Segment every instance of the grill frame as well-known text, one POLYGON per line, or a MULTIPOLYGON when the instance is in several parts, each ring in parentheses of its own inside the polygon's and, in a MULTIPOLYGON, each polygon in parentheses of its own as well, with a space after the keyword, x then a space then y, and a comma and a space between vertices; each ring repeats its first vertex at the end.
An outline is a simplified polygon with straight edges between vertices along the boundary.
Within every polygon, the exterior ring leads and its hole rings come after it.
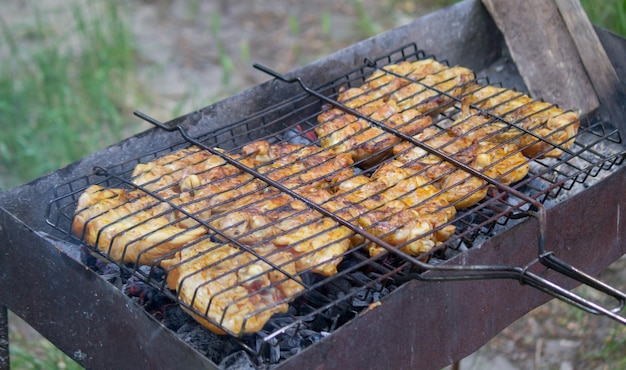
MULTIPOLYGON (((260 176, 269 186, 282 188, 281 193, 290 192, 292 197, 299 197, 299 195, 275 182, 265 176, 226 156, 212 148, 231 149, 230 153, 235 154, 244 145, 252 141, 276 138, 278 134, 294 127, 314 127, 314 119, 321 111, 317 106, 326 102, 337 103, 325 97, 325 93, 332 92, 331 99, 347 80, 349 88, 355 80, 354 86, 359 86, 375 69, 384 68, 385 63, 395 63, 401 60, 425 59, 425 53, 417 48, 416 44, 411 44, 363 66, 357 71, 349 73, 307 94, 302 94, 275 107, 269 107, 263 112, 227 126, 217 132, 208 133, 197 138, 189 138, 184 131, 181 132, 189 145, 197 145, 211 152, 213 156, 222 156, 224 160, 230 161, 241 168, 242 174, 249 171, 257 180, 260 176), (384 60, 381 67, 376 66, 380 60, 384 60), (322 101, 316 104, 316 97, 322 101)), ((463 234, 468 232, 475 237, 456 236, 442 244, 449 245, 451 241, 460 244, 462 240, 471 245, 482 229, 487 228, 486 236, 496 223, 505 224, 518 213, 528 216, 521 208, 527 206, 536 207, 543 212, 543 206, 536 198, 546 199, 550 193, 559 193, 569 183, 579 182, 580 173, 586 179, 592 170, 583 170, 570 163, 573 159, 581 159, 588 155, 594 157, 595 161, 583 162, 583 165, 610 169, 614 163, 623 161, 623 154, 612 159, 612 162, 607 158, 597 154, 591 149, 582 149, 578 143, 570 149, 562 149, 574 158, 557 160, 555 164, 544 163, 538 159, 533 159, 533 164, 541 167, 541 172, 531 174, 519 184, 507 186, 489 178, 469 167, 468 168, 483 177, 484 181, 492 182, 505 195, 517 196, 521 203, 512 205, 491 198, 479 207, 458 214, 462 214, 454 223, 463 223, 465 218, 476 219, 487 225, 479 227, 470 220, 468 228, 463 234), (535 194, 530 196, 520 192, 519 188, 534 179, 544 179, 546 184, 541 183, 535 194), (557 169, 562 166, 572 166, 575 171, 572 179, 557 169), (481 215, 481 210, 490 206, 500 210, 492 214, 481 215), (552 182, 546 179, 550 172, 559 173, 559 177, 552 182)), ((60 185, 54 189, 55 199, 49 204, 49 208, 60 208, 57 212, 53 210, 48 213, 54 218, 49 221, 50 225, 70 237, 74 236, 70 226, 77 197, 87 185, 98 184, 106 187, 135 189, 140 190, 148 197, 170 205, 190 217, 189 213, 161 198, 158 194, 128 180, 134 163, 142 163, 150 159, 176 152, 182 144, 165 149, 157 149, 137 160, 121 164, 109 170, 97 168, 92 175, 60 185)), ((441 270, 441 276, 437 278, 442 280, 461 279, 517 278, 527 284, 534 284, 556 295, 560 294, 556 290, 546 286, 545 282, 523 273, 522 267, 508 266, 500 264, 493 266, 470 266, 457 270, 448 270, 446 275, 441 270)), ((219 230, 212 227, 209 221, 195 218, 213 233, 217 233, 230 244, 277 269, 294 281, 297 281, 295 277, 268 261, 267 257, 262 257, 255 251, 255 247, 236 239, 232 239, 219 230)), ((176 295, 169 292, 162 281, 156 281, 150 276, 161 275, 153 270, 154 266, 144 278, 147 282, 173 300, 177 300, 176 295)), ((433 264, 425 264, 419 260, 398 252, 388 243, 377 241, 394 254, 398 254, 418 266, 427 269, 438 269, 433 264)), ((324 213, 335 222, 351 227, 351 223, 337 217, 318 205, 310 202, 304 195, 302 201, 324 213)), ((229 330, 221 326, 219 322, 211 321, 215 325, 235 336, 242 333, 243 329, 234 327, 229 330)), ((138 114, 143 118, 168 131, 177 131, 177 127, 170 128, 143 115, 138 114)), ((590 134, 595 130, 583 124, 577 137, 579 140, 585 134, 590 134)), ((546 251, 544 245, 540 245, 538 253, 546 256, 549 262, 556 257, 546 251)), ((274 337, 277 332, 283 332, 286 328, 279 326, 269 332, 269 338, 274 337)), ((356 246, 351 250, 341 254, 345 258, 353 254, 363 246, 356 246)), ((261 310, 272 310, 280 304, 287 303, 282 301, 266 306, 261 310)), ((115 263, 113 258, 105 250, 101 251, 95 251, 115 263)), ((131 268, 119 265, 130 273, 138 274, 137 267, 131 268)), ((329 277, 321 281, 317 281, 316 285, 333 281, 334 277, 329 277)), ((303 318, 294 319, 293 323, 288 326, 301 325, 303 318)), ((188 302, 182 304, 190 310, 196 310, 192 303, 188 302)), ((313 289, 309 284, 302 284, 305 293, 313 289)), ((206 312, 196 311, 196 314, 209 320, 206 312)), ((592 139, 592 144, 596 140, 604 142, 605 138, 601 136, 592 139)), ((338 305, 339 301, 329 300, 329 305, 338 305)), ((84 236, 76 235, 78 239, 73 238, 78 244, 84 236)), ((443 250, 441 245, 429 253, 443 250)), ((371 257, 365 264, 369 264, 377 259, 371 257)), ((406 141, 412 138, 407 135, 401 134, 406 141)), ((542 222, 538 229, 543 230, 543 218, 539 217, 542 222)), ((458 102, 462 99, 454 97, 452 101, 458 102)), ((384 275, 393 273, 389 270, 385 270, 384 275)), ((418 279, 423 279, 423 276, 413 275, 418 279)), ((227 275, 233 274, 235 270, 230 270, 227 275)), ((380 123, 373 121, 372 125, 380 125, 380 123)), ((356 232, 363 232, 356 228, 352 228, 356 232)), ((373 238, 367 234, 362 234, 367 238, 373 238)), ((390 129, 394 134, 398 135, 397 131, 390 129)), ((245 299, 256 293, 250 293, 245 299)), ((543 234, 538 238, 543 241, 543 234)), ((383 270, 383 266, 376 266, 383 270)), ((610 139, 611 135, 605 135, 610 139)))
MULTIPOLYGON (((79 274, 75 272, 85 268, 50 246, 48 242, 44 241, 33 231, 40 229, 43 218, 39 219, 36 211, 19 210, 24 204, 24 199, 37 201, 48 191, 50 184, 58 183, 65 178, 70 178, 73 174, 90 172, 94 163, 102 165, 102 158, 113 158, 117 162, 125 157, 129 159, 133 157, 132 151, 134 146, 141 147, 141 142, 151 142, 158 141, 167 142, 171 139, 158 132, 151 131, 125 141, 113 147, 92 155, 67 168, 58 171, 46 177, 2 195, 2 226, 3 240, 8 241, 7 253, 0 257, 0 266, 9 266, 0 277, 16 290, 24 282, 19 280, 23 270, 34 271, 43 267, 47 263, 51 263, 49 276, 54 276, 59 273, 65 274, 72 271, 66 280, 67 286, 82 289, 93 286, 94 292, 99 292, 103 294, 112 294, 123 306, 127 306, 128 301, 107 289, 98 279, 87 271, 83 271, 79 274), (37 259, 26 263, 33 255, 37 254, 43 249, 50 262, 46 262, 46 259, 37 259), (83 282, 79 283, 68 281, 79 277, 91 282, 86 286, 83 282), (115 155, 115 150, 123 148, 122 155, 115 155), (20 250, 12 247, 19 246, 20 250), (19 219, 13 215, 18 215, 19 219)), ((433 300, 432 292, 446 290, 447 299, 456 296, 462 291, 473 291, 467 283, 446 283, 446 289, 438 289, 434 287, 440 283, 425 284, 416 282, 410 284, 405 288, 401 288, 404 293, 393 294, 393 298, 385 300, 384 313, 379 310, 369 312, 363 316, 370 315, 368 320, 356 320, 336 333, 357 333, 358 337, 368 333, 368 329, 362 327, 368 323, 375 322, 390 312, 403 313, 402 305, 398 306, 396 302, 401 301, 407 303, 411 302, 410 297, 418 299, 420 291, 426 292, 433 300)), ((105 359, 106 355, 98 355, 98 348, 84 343, 69 342, 52 332, 62 327, 47 324, 46 319, 55 319, 51 316, 46 318, 42 313, 43 309, 30 309, 26 297, 7 297, 0 295, 0 301, 35 325, 45 330, 47 336, 60 346, 67 353, 76 357, 76 352, 73 348, 85 348, 89 347, 90 357, 93 352, 93 357, 77 359, 82 363, 96 365, 100 367, 113 359, 105 359)), ((364 344, 362 340, 355 340, 345 336, 351 334, 342 334, 340 335, 332 335, 333 339, 324 340, 322 346, 314 350, 310 349, 305 351, 309 355, 303 356, 297 355, 297 359, 289 360, 287 367, 297 363, 308 366, 312 363, 319 363, 323 360, 325 365, 329 368, 339 364, 347 365, 339 359, 352 353, 349 367, 357 366, 358 362, 352 362, 355 353, 360 353, 365 349, 361 348, 358 352, 352 352, 356 347, 364 344), (333 342, 336 348, 341 347, 341 351, 330 351, 333 342)), ((590 273, 596 273, 622 253, 624 252, 623 246, 618 245, 619 237, 613 228, 600 238, 593 236, 596 240, 606 246, 610 253, 599 259, 595 256, 584 256, 591 257, 594 264, 590 268, 590 273)), ((603 199, 598 192, 602 189, 609 192, 613 197, 610 204, 624 204, 624 199, 614 194, 609 189, 624 187, 624 169, 621 168, 600 184, 585 191, 585 198, 594 200, 603 199)), ((181 123, 188 126, 192 132, 194 128, 192 122, 207 121, 206 117, 217 117, 219 112, 227 112, 235 106, 238 99, 235 97, 227 102, 206 108, 201 112, 193 113, 176 120, 172 123, 181 123)), ((484 343, 485 338, 489 338, 491 334, 495 334, 495 326, 507 326, 502 322, 510 322, 521 315, 519 310, 515 310, 515 315, 509 315, 509 311, 503 312, 497 323, 482 323, 484 326, 482 332, 486 334, 471 341, 475 347, 479 343, 484 343)), ((449 9, 448 16, 457 17, 461 14, 463 18, 469 15, 461 13, 468 12, 476 16, 476 12, 482 11, 480 4, 475 2, 467 2, 449 9)), ((395 358, 394 362, 408 360, 407 364, 415 361, 416 357, 409 359, 401 353, 407 354, 411 351, 387 350, 381 358, 382 364, 388 365, 390 360, 395 358)), ((390 339, 392 343, 397 342, 399 348, 406 344, 406 340, 412 340, 411 343, 419 342, 419 338, 412 334, 406 333, 406 330, 401 330, 399 335, 386 334, 382 339, 390 339)), ((80 302, 83 307, 94 308, 92 312, 110 317, 115 317, 105 310, 89 303, 84 295, 78 294, 74 296, 64 298, 72 302, 80 302)), ((579 239, 572 237, 585 238, 585 233, 573 233, 564 240, 556 240, 556 245, 563 244, 560 248, 556 248, 557 254, 561 249, 565 252, 569 248, 573 248, 579 244, 579 239)), ((426 361, 434 366, 445 358, 461 358, 460 352, 471 353, 466 349, 472 346, 467 345, 463 351, 431 351, 427 350, 423 352, 437 352, 438 361, 426 361)), ((506 239, 512 239, 514 235, 523 237, 526 231, 533 238, 537 229, 527 222, 515 228, 506 239)), ((561 225, 561 220, 566 220, 560 212, 564 211, 568 208, 560 205, 548 211, 548 223, 558 221, 557 226, 561 225)), ((529 292, 529 288, 512 289, 517 293, 530 298, 532 306, 548 298, 534 292, 529 292)), ((609 216, 615 216, 615 209, 598 209, 598 203, 584 202, 589 204, 589 209, 595 211, 599 217, 593 217, 594 221, 609 216)), ((489 262, 489 255, 479 250, 462 257, 464 263, 471 263, 473 258, 484 264, 489 262)), ((106 332, 95 327, 101 325, 108 328, 114 325, 119 325, 119 322, 108 323, 107 320, 100 320, 93 326, 94 322, 89 322, 90 330, 106 332)), ((44 293, 45 288, 40 277, 30 280, 34 289, 33 292, 44 293)), ((493 249, 500 252, 502 241, 490 240, 481 249, 493 249)), ((284 86, 276 87, 274 82, 270 82, 259 89, 270 91, 278 91, 285 90, 284 86)), ((510 282, 489 282, 483 287, 489 287, 493 284, 501 289, 507 290, 511 287, 510 282)), ((464 329, 471 329, 465 324, 452 321, 446 325, 457 325, 454 329, 470 333, 464 329)), ((68 314, 68 325, 73 326, 70 317, 78 318, 81 325, 86 323, 81 318, 81 312, 68 314)), ((614 226, 601 223, 595 226, 601 231, 614 226)), ((242 101, 251 96, 252 92, 245 92, 237 97, 242 101)), ((515 261, 523 255, 512 256, 504 254, 499 255, 515 261)), ((47 297, 54 303, 54 295, 49 293, 39 295, 47 297)), ((154 327, 154 323, 147 317, 146 324, 148 328, 154 327)), ((575 201, 569 201, 565 203, 575 211, 577 207, 573 205, 575 201)), ((416 322, 425 321, 427 315, 420 317, 414 317, 416 322)), ((148 336, 150 329, 137 331, 148 336)), ((134 352, 127 349, 120 349, 122 353, 134 352)), ((62 307, 58 306, 55 312, 63 312, 62 307)), ((380 41, 392 35, 381 35, 380 41)), ((501 306, 494 304, 494 309, 501 310, 501 306)), ((66 288, 58 287, 53 291, 57 292, 66 288)), ((449 52, 442 51, 439 55, 449 55, 449 52)), ((393 332, 394 325, 390 325, 388 331, 393 332)), ((124 333, 118 333, 118 338, 125 337, 124 333)), ((200 361, 206 367, 212 364, 200 361)), ((526 263, 528 260, 521 259, 520 263, 526 263)), ((139 311, 134 311, 139 316, 143 316, 139 311)), ((405 32, 407 28, 403 28, 399 33, 405 32)), ((536 256, 536 249, 530 253, 536 256)), ((573 256, 573 260, 577 260, 579 256, 573 256)), ((342 51, 339 55, 351 52, 342 51)), ((507 298, 515 299, 514 294, 507 298)), ((110 349, 113 344, 106 343, 110 349)), ((306 75, 312 75, 308 69, 306 75)), ((376 352, 376 347, 369 349, 376 352)), ((565 212, 570 215, 576 212, 565 212)), ((365 364, 372 366, 371 361, 365 364)), ((417 21, 414 27, 419 27, 417 21)), ((431 49, 425 46, 424 48, 430 51, 431 49)), ((529 310, 528 305, 523 310, 529 310)), ((432 19, 433 15, 425 18, 432 19)), ((139 336, 137 343, 141 343, 139 336)), ((489 17, 483 14, 482 18, 489 17)), ((461 296, 470 296, 466 293, 461 296)), ((135 326, 136 324, 129 323, 129 325, 135 326)), ((420 310, 421 314, 427 313, 420 310)), ((167 338, 167 333, 162 335, 167 338)), ((485 18, 485 22, 491 21, 485 18)), ((221 117, 217 122, 225 118, 221 117)), ((620 225, 616 225, 618 231, 620 225)), ((173 354, 173 350, 167 354, 173 354)), ((621 230, 625 229, 622 224, 621 230)), ((368 55, 379 55, 374 53, 368 55)), ((136 320, 143 322, 140 318, 136 320)), ((412 319, 407 317, 407 321, 412 319)), ((564 284, 568 286, 572 284, 564 284)))

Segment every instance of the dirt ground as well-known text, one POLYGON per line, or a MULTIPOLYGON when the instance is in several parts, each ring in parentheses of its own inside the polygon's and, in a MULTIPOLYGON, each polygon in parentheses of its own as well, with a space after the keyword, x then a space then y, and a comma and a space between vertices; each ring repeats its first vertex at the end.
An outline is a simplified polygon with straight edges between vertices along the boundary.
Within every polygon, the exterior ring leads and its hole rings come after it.
POLYGON ((402 24, 437 7, 436 3, 447 2, 429 0, 418 3, 389 0, 384 1, 362 0, 343 2, 324 0, 303 1, 281 0, 234 2, 225 0, 209 2, 136 0, 129 4, 133 18, 133 25, 139 48, 140 78, 146 88, 160 93, 152 109, 159 112, 170 112, 184 100, 188 102, 178 110, 184 113, 267 80, 268 76, 252 67, 252 63, 260 63, 280 72, 286 72, 375 34, 402 24))
MULTIPOLYGON (((348 45, 390 28, 398 26, 431 11, 445 2, 432 0, 426 2, 358 0, 343 2, 328 0, 299 1, 291 0, 278 0, 238 2, 234 1, 133 0, 127 4, 138 46, 139 78, 145 89, 156 93, 149 105, 137 108, 162 120, 173 118, 172 112, 185 113, 204 106, 268 79, 266 75, 252 68, 253 63, 258 62, 278 71, 285 72, 312 61, 348 45)), ((614 369, 626 343, 626 330, 609 320, 582 313, 560 302, 551 302, 538 308, 509 327, 473 355, 461 361, 460 369, 614 369)), ((600 276, 626 290, 626 259, 622 258, 600 276)))

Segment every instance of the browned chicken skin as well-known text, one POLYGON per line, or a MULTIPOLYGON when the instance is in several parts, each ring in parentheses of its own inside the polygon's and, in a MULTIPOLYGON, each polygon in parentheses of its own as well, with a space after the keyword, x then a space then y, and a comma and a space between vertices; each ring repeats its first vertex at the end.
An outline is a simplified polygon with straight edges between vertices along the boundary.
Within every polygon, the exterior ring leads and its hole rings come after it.
POLYGON ((265 246, 257 247, 254 254, 231 245, 211 242, 206 240, 181 247, 172 258, 162 261, 161 265, 168 271, 167 282, 170 289, 176 290, 180 300, 193 308, 193 310, 186 309, 196 320, 216 333, 224 334, 224 328, 237 335, 259 331, 274 313, 286 312, 288 302, 298 293, 304 289, 297 276, 294 264, 286 254, 272 247, 265 246))
MULTIPOLYGON (((505 139, 513 135, 518 137, 516 144, 522 149, 522 153, 529 158, 544 157, 559 157, 563 153, 562 149, 555 147, 557 145, 565 149, 570 149, 579 127, 579 119, 576 113, 569 111, 565 111, 552 104, 535 100, 522 93, 491 86, 475 86, 467 89, 471 92, 466 96, 467 102, 480 108, 522 128, 533 133, 524 133, 519 129, 510 128, 506 131, 505 139)), ((502 141, 495 139, 490 139, 490 141, 502 141)))
MULTIPOLYGON (((383 165, 370 177, 360 175, 338 184, 336 191, 340 199, 347 203, 359 205, 361 213, 357 216, 359 225, 372 234, 412 255, 421 255, 447 239, 454 231, 454 227, 449 225, 440 230, 433 231, 449 222, 454 218, 455 212, 440 195, 439 191, 424 178, 408 168, 401 168, 401 163, 391 162, 383 165)), ((384 248, 371 242, 367 248, 371 256, 385 252, 384 248)))
POLYGON ((194 226, 189 228, 179 227, 173 218, 173 213, 170 205, 138 191, 132 192, 122 189, 106 189, 97 185, 91 185, 79 198, 77 208, 72 227, 74 233, 85 241, 113 259, 123 263, 134 263, 150 265, 156 260, 205 234, 207 230, 196 222, 194 226))

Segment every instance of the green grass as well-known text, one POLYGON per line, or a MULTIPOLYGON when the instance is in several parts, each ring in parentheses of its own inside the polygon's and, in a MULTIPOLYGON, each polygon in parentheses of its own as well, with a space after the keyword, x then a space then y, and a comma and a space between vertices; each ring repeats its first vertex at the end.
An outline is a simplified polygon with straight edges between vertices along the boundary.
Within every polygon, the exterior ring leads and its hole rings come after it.
POLYGON ((24 342, 12 337, 10 347, 10 361, 11 369, 17 369, 26 370, 30 369, 35 370, 64 369, 71 370, 76 369, 76 370, 84 368, 67 356, 47 340, 40 340, 24 342), (32 351, 36 348, 36 354, 32 351))
POLYGON ((35 7, 33 16, 27 21, 8 21, 3 18, 1 33, 5 46, 3 52, 10 55, 0 65, 0 121, 0 187, 7 189, 35 178, 114 142, 119 141, 128 130, 122 125, 129 110, 128 103, 132 97, 135 56, 133 39, 127 23, 121 16, 126 13, 122 1, 109 0, 104 2, 87 2, 45 12, 35 7), (60 20, 70 23, 72 27, 59 27, 60 20))
POLYGON ((610 0, 601 2, 592 0, 580 0, 591 21, 618 34, 626 37, 626 0, 610 0))

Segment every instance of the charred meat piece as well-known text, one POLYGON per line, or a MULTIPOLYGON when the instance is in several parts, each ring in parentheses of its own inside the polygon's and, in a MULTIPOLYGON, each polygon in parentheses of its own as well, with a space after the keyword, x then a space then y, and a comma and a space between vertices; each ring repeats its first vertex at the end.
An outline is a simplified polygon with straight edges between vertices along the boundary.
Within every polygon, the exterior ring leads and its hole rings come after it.
MULTIPOLYGON (((551 103, 534 100, 527 95, 512 90, 491 86, 477 86, 468 88, 469 93, 466 97, 468 104, 473 104, 483 110, 501 118, 512 126, 506 131, 511 131, 505 136, 518 135, 516 143, 522 149, 522 153, 528 158, 555 157, 560 157, 564 149, 570 149, 579 127, 579 118, 576 113, 564 110, 551 103), (525 129, 531 133, 522 132, 514 126, 525 129)), ((500 141, 491 139, 489 141, 500 141)))
POLYGON ((218 334, 225 334, 223 328, 238 336, 259 331, 273 314, 286 311, 288 302, 304 289, 296 273, 294 265, 286 254, 270 246, 259 246, 252 252, 227 244, 215 243, 206 239, 183 246, 177 251, 173 257, 162 261, 161 266, 168 270, 167 283, 169 288, 176 291, 180 300, 192 309, 185 308, 198 322, 218 334))
MULTIPOLYGON (((390 162, 383 165, 370 177, 360 175, 342 182, 336 187, 337 197, 346 203, 360 205, 360 213, 357 217, 358 224, 370 233, 414 256, 419 256, 449 238, 454 233, 454 226, 445 225, 454 218, 455 212, 454 208, 449 206, 439 191, 424 178, 411 169, 400 167, 402 163, 390 162)), ((383 247, 371 243, 366 248, 372 256, 386 251, 383 247)))
POLYGON ((83 192, 79 198, 77 208, 72 226, 74 234, 90 245, 94 246, 104 254, 121 263, 133 263, 150 265, 163 256, 179 248, 183 245, 202 236, 207 232, 206 228, 194 221, 194 227, 181 227, 168 203, 158 201, 154 198, 140 191, 130 192, 124 189, 106 189, 97 185, 92 185, 83 192))

